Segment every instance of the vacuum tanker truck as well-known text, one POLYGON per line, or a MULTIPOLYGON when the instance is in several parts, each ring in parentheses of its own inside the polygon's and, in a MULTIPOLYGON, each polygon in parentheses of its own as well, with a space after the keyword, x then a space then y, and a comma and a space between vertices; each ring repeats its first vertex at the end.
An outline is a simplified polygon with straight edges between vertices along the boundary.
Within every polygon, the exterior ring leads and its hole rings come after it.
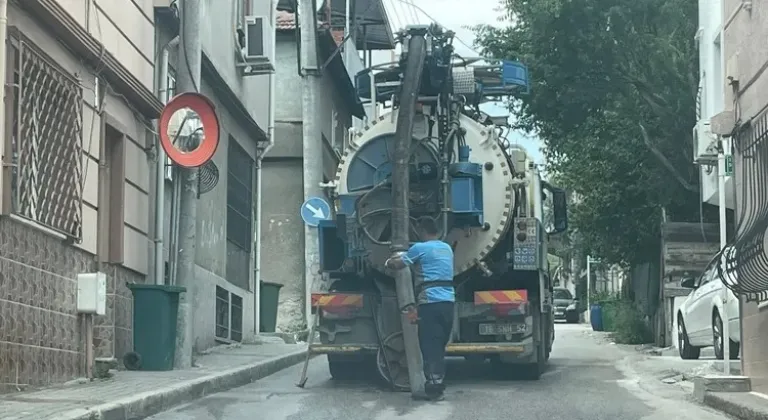
MULTIPOLYGON (((397 170, 407 170, 406 205, 411 222, 423 216, 434 218, 442 228, 441 238, 454 248, 456 301, 454 326, 446 354, 497 364, 494 370, 537 380, 545 368, 554 340, 553 286, 548 272, 547 245, 550 236, 567 230, 565 192, 546 183, 526 150, 505 140, 506 118, 499 122, 480 111, 480 103, 528 93, 528 71, 523 64, 511 61, 470 60, 456 56, 452 46, 453 33, 434 27, 410 27, 400 34, 404 50, 398 63, 358 73, 356 86, 361 97, 392 107, 381 115, 371 114, 364 128, 350 135, 333 180, 326 185, 334 206, 334 216, 318 223, 320 266, 326 280, 325 290, 310 295, 319 339, 309 345, 311 354, 326 354, 332 378, 343 379, 370 367, 396 389, 410 390, 406 350, 408 335, 403 333, 402 315, 407 309, 399 299, 394 274, 383 265, 392 254, 394 190, 397 170), (397 165, 396 152, 405 142, 408 161, 397 165), (544 201, 548 196, 551 202, 546 223, 544 201)), ((415 230, 410 228, 410 243, 420 241, 415 230)))

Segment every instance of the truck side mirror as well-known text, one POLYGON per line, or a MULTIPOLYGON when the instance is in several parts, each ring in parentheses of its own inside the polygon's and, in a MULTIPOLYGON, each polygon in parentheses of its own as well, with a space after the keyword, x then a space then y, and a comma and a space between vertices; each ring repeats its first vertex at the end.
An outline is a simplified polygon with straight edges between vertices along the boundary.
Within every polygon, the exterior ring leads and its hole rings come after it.
POLYGON ((553 211, 554 221, 554 229, 552 233, 561 233, 566 231, 568 227, 567 202, 566 191, 562 189, 552 188, 553 211))

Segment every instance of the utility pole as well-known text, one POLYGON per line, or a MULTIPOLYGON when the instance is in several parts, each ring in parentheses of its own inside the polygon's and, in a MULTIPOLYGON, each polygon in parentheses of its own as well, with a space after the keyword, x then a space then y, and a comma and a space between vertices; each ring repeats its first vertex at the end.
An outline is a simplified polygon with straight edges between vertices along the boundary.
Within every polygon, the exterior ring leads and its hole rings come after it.
MULTIPOLYGON (((412 30, 404 41, 408 45, 405 69, 403 73, 400 102, 398 113, 392 167, 391 186, 392 184, 391 243, 390 250, 394 253, 407 251, 410 245, 409 176, 409 167, 416 102, 419 93, 424 63, 426 58, 426 32, 412 30)), ((425 379, 422 374, 422 362, 417 326, 412 323, 409 313, 416 310, 416 302, 410 269, 396 270, 394 277, 403 333, 404 348, 408 370, 411 394, 416 397, 423 396, 425 387, 425 379)), ((372 110, 375 106, 375 96, 371 95, 372 110)))
MULTIPOLYGON (((323 191, 320 185, 323 180, 323 158, 322 141, 319 117, 320 111, 319 100, 322 94, 321 89, 321 74, 317 57, 317 23, 316 12, 313 7, 314 1, 303 0, 299 2, 299 23, 301 46, 300 64, 302 79, 302 120, 303 142, 303 185, 305 198, 314 197, 323 197, 323 191)), ((317 228, 311 227, 305 224, 304 229, 305 280, 304 313, 304 320, 309 328, 311 324, 311 293, 313 286, 321 281, 319 254, 319 241, 317 228)))
MULTIPOLYGON (((719 216, 719 242, 721 253, 721 264, 725 257, 725 248, 727 244, 726 213, 726 205, 725 184, 727 174, 726 172, 725 139, 721 139, 721 144, 718 153, 718 194, 719 216)), ((728 294, 729 290, 724 283, 722 289, 721 300, 722 298, 722 310, 721 314, 722 325, 721 334, 723 357, 723 371, 726 376, 730 376, 730 329, 729 327, 730 315, 728 311, 728 294)))
MULTIPOLYGON (((190 367, 192 363, 192 345, 194 336, 192 308, 194 304, 193 287, 195 272, 197 206, 198 194, 198 168, 179 168, 179 178, 177 182, 181 182, 181 189, 179 209, 179 235, 178 245, 179 253, 176 280, 177 285, 186 287, 186 292, 181 294, 179 303, 175 360, 175 366, 180 369, 190 367)), ((177 63, 177 93, 198 92, 201 84, 201 70, 202 48, 200 35, 201 17, 201 0, 183 0, 180 4, 180 45, 177 63)))

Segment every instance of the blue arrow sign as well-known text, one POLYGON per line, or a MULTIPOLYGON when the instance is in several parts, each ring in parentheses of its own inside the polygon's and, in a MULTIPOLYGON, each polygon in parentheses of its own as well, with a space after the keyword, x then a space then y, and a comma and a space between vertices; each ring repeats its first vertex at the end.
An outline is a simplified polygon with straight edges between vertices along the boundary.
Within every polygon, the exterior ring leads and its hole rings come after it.
POLYGON ((306 224, 313 227, 317 227, 320 220, 326 220, 330 218, 331 213, 330 205, 324 199, 317 197, 309 197, 302 205, 300 209, 300 213, 303 220, 306 224))

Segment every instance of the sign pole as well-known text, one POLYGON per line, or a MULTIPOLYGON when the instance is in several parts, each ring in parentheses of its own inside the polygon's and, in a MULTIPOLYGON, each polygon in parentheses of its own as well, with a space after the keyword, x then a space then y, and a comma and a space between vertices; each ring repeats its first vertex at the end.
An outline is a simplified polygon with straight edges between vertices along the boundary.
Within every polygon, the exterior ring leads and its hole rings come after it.
MULTIPOLYGON (((725 141, 721 140, 721 146, 718 155, 718 194, 719 216, 719 225, 720 247, 722 253, 727 244, 726 211, 725 181, 727 174, 727 160, 724 149, 725 141)), ((729 326, 730 316, 728 310, 728 295, 729 289, 723 284, 721 297, 722 301, 722 310, 721 317, 722 323, 721 334, 723 361, 723 372, 725 376, 730 376, 730 330, 729 326)))
MULTIPOLYGON (((180 295, 177 330, 177 346, 175 354, 175 367, 181 369, 192 366, 192 346, 194 335, 192 305, 194 305, 194 294, 196 243, 198 184, 198 168, 180 168, 178 181, 181 185, 179 209, 179 237, 178 244, 179 254, 176 281, 177 285, 186 287, 187 292, 180 295)), ((200 35, 201 31, 201 0, 183 0, 180 5, 180 19, 181 23, 179 52, 177 62, 177 87, 179 92, 198 92, 201 84, 201 71, 202 47, 200 35)))

